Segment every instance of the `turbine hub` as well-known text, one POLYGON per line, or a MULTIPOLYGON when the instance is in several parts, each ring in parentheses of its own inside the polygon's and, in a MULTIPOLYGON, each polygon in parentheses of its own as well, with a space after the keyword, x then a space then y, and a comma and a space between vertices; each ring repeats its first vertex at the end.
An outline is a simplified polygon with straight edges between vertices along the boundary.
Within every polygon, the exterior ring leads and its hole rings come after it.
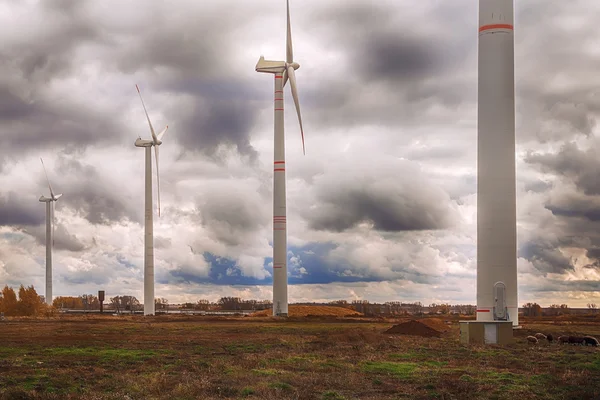
POLYGON ((300 68, 300 65, 296 62, 294 62, 290 64, 287 64, 287 66, 291 66, 295 69, 293 70, 296 70, 300 68))

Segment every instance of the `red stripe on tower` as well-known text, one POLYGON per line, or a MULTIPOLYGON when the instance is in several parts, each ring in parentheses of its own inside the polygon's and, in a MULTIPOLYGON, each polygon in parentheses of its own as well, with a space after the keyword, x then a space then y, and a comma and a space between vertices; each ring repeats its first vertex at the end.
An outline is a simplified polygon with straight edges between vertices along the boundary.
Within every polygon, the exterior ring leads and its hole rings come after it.
POLYGON ((503 29, 514 30, 513 25, 509 24, 488 24, 490 25, 485 25, 480 27, 479 30, 479 32, 481 32, 494 29, 503 29))

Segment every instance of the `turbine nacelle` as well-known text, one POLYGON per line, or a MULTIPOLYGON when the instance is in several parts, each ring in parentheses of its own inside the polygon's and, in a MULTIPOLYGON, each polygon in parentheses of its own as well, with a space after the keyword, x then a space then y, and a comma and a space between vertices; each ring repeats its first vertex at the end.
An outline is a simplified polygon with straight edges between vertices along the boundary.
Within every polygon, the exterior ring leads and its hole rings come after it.
POLYGON ((273 61, 265 60, 263 55, 261 55, 255 69, 258 72, 267 73, 282 74, 283 81, 281 86, 285 87, 286 83, 290 81, 291 90, 299 122, 302 140, 303 152, 305 155, 305 149, 303 128, 297 89, 295 74, 295 70, 299 69, 300 65, 294 61, 292 40, 291 33, 291 25, 289 7, 289 0, 286 1, 287 15, 287 26, 286 49, 286 61, 273 61))
POLYGON ((42 158, 40 158, 44 171, 50 191, 51 197, 46 197, 42 195, 39 200, 40 202, 44 202, 57 201, 62 195, 63 194, 59 194, 55 195, 53 192, 45 167, 44 163, 42 158))
POLYGON ((139 138, 134 143, 136 147, 150 147, 154 146, 154 141, 152 140, 146 140, 139 138))
POLYGON ((155 155, 157 176, 157 186, 158 208, 158 214, 160 217, 160 191, 159 168, 159 152, 158 148, 162 143, 162 138, 168 129, 168 125, 157 135, 154 130, 152 125, 138 86, 136 84, 136 88, 142 104, 147 120, 152 138, 151 140, 145 140, 140 137, 136 140, 135 145, 137 147, 154 147, 155 151, 155 155))

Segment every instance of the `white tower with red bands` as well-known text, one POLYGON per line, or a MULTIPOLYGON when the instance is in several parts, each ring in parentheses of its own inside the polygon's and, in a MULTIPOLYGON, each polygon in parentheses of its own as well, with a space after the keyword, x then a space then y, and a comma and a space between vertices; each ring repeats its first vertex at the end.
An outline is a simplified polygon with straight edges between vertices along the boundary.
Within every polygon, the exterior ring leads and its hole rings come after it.
POLYGON ((295 71, 301 66, 293 60, 293 53, 289 7, 289 0, 287 0, 287 24, 286 61, 270 61, 261 56, 255 68, 257 72, 274 74, 274 175, 273 198, 273 316, 288 316, 287 245, 287 225, 285 159, 284 119, 284 104, 283 89, 289 79, 292 95, 296 109, 299 122, 303 148, 304 153, 304 137, 299 103, 296 82, 295 71))
POLYGON ((513 0, 479 0, 478 86, 478 148, 477 181, 478 187, 477 210, 477 321, 505 320, 513 322, 513 326, 518 325, 516 210, 515 128, 514 59, 513 0))

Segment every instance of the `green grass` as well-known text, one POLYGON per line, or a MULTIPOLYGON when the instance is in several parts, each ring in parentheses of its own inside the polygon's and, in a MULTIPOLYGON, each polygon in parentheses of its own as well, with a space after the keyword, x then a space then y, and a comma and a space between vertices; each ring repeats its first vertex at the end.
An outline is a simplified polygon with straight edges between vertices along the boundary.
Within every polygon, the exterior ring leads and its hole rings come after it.
POLYGON ((252 372, 258 375, 264 375, 269 376, 280 375, 286 372, 284 371, 283 371, 275 369, 253 369, 252 372))
POLYGON ((411 377, 414 371, 418 369, 418 364, 412 363, 388 362, 365 362, 362 367, 363 371, 373 373, 388 374, 396 376, 402 378, 407 378, 411 377))
POLYGON ((322 400, 345 400, 346 398, 340 394, 334 391, 328 391, 322 394, 322 400))
POLYGON ((143 361, 158 354, 158 352, 154 350, 119 349, 101 349, 90 347, 56 347, 54 348, 47 348, 42 351, 47 355, 53 357, 96 357, 106 361, 113 361, 121 359, 139 361, 143 361))
POLYGON ((270 383, 268 386, 275 389, 279 389, 284 391, 288 391, 293 390, 293 386, 290 385, 290 384, 283 382, 272 382, 274 383, 270 383))

